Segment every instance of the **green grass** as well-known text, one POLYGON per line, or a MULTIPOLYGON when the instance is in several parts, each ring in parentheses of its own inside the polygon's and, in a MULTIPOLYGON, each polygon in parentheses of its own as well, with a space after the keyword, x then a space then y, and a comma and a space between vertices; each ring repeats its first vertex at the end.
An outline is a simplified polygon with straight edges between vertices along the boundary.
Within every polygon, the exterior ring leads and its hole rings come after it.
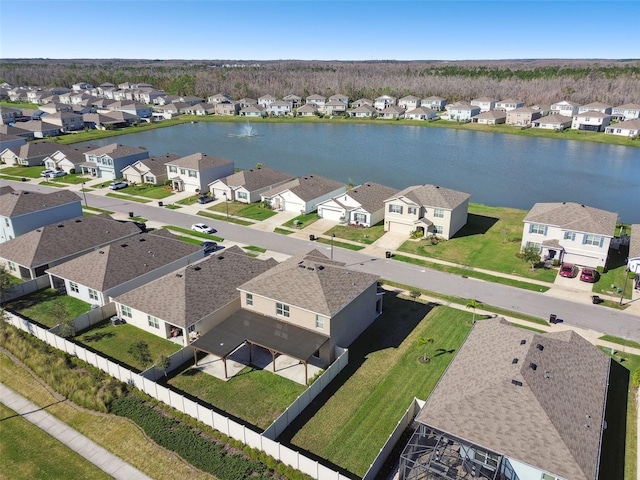
POLYGON ((186 243, 190 243, 191 244, 200 246, 202 242, 201 240, 183 236, 181 235, 175 235, 175 238, 186 243))
POLYGON ((13 167, 7 167, 2 169, 1 172, 5 175, 20 177, 33 178, 31 179, 41 178, 40 173, 46 169, 42 166, 17 166, 13 167))
POLYGON ((365 228, 346 225, 338 225, 333 227, 323 234, 329 236, 335 234, 336 238, 340 238, 357 242, 367 245, 370 245, 384 235, 384 227, 382 223, 371 227, 365 228))
POLYGON ((362 245, 356 245, 349 243, 333 240, 333 242, 329 239, 317 237, 316 242, 329 245, 333 244, 336 247, 357 251, 361 250, 366 247, 362 245))
POLYGON ((50 289, 43 289, 7 303, 7 308, 15 311, 39 323, 51 328, 65 320, 72 319, 90 310, 90 304, 76 298, 59 294, 56 290, 50 289), (54 305, 59 301, 65 308, 67 315, 63 318, 56 317, 54 305))
POLYGON ((0 101, 0 106, 5 106, 18 109, 32 109, 34 110, 38 108, 38 104, 36 104, 25 102, 13 102, 9 100, 2 100, 4 101, 0 101))
POLYGON ((330 461, 358 476, 365 473, 414 397, 426 399, 452 359, 471 328, 471 313, 404 300, 387 294, 385 298, 385 312, 349 348, 349 364, 334 381, 337 385, 335 392, 321 394, 323 405, 308 415, 313 415, 291 440, 294 444, 330 461), (418 358, 425 350, 416 342, 419 337, 429 337, 435 340, 429 351, 432 360, 427 364, 418 363, 418 358))
POLYGON ((167 225, 163 226, 169 230, 181 233, 206 240, 220 242, 225 241, 222 237, 193 231, 189 229, 171 225, 167 225))
POLYGON ((293 233, 295 233, 294 232, 290 230, 277 227, 274 229, 274 233, 282 234, 285 235, 289 235, 293 233))
POLYGON ((196 203, 197 203, 197 199, 201 196, 197 194, 178 201, 174 203, 181 205, 192 205, 196 203))
POLYGON ((142 222, 146 222, 149 220, 143 217, 137 216, 134 215, 133 217, 129 217, 129 220, 133 221, 142 222))
POLYGON ((222 213, 226 215, 227 209, 228 208, 229 215, 237 216, 259 221, 261 221, 271 217, 277 214, 277 212, 268 208, 263 208, 260 203, 255 203, 247 205, 246 203, 238 202, 222 202, 208 208, 208 210, 222 213))
POLYGON ((201 399, 230 414, 245 420, 262 429, 266 429, 305 389, 305 387, 268 371, 246 367, 238 374, 227 381, 223 381, 193 368, 188 369, 177 376, 170 379, 169 384, 201 399))
POLYGON ((22 179, 23 178, 9 175, 4 175, 0 174, 0 178, 2 178, 8 180, 17 181, 21 181, 22 179))
POLYGON ((56 177, 48 180, 48 182, 56 183, 57 182, 63 184, 75 184, 73 185, 81 184, 88 181, 88 178, 79 174, 68 174, 61 177, 56 177))
POLYGON ((433 245, 427 240, 405 242, 398 251, 449 261, 457 264, 522 276, 524 280, 530 278, 551 283, 555 280, 557 269, 549 269, 539 268, 532 272, 528 263, 516 257, 520 250, 523 226, 523 220, 528 211, 502 207, 493 207, 477 204, 470 204, 467 224, 452 239, 433 245))
POLYGON ((143 341, 148 344, 153 362, 160 355, 168 356, 179 350, 182 346, 159 337, 134 326, 127 324, 114 326, 107 320, 96 325, 75 337, 76 342, 87 346, 140 371, 150 366, 139 363, 127 350, 136 342, 143 341))
POLYGON ((116 212, 104 209, 102 209, 97 207, 87 206, 82 206, 83 210, 87 210, 99 213, 105 213, 111 215, 115 213, 116 212))
POLYGON ((118 191, 126 194, 139 196, 148 198, 153 199, 162 199, 172 195, 174 192, 166 187, 147 184, 139 184, 135 185, 131 185, 118 191))
POLYGON ((62 183, 53 181, 53 179, 49 179, 44 181, 40 182, 40 184, 45 186, 57 188, 66 188, 64 187, 68 186, 62 183))
POLYGON ((202 210, 197 212, 197 215, 212 219, 214 220, 237 224, 245 226, 252 225, 254 224, 254 222, 246 221, 238 218, 232 217, 228 217, 221 215, 211 213, 207 211, 202 210))
POLYGON ((84 480, 89 478, 94 479, 107 479, 111 477, 69 448, 24 418, 0 403, 0 436, 2 440, 0 470, 0 477, 21 480, 60 478, 84 480))
POLYGON ((111 193, 107 193, 106 196, 119 199, 141 203, 147 203, 151 202, 151 200, 144 198, 138 198, 133 196, 121 194, 111 193))
POLYGON ((267 250, 261 247, 253 246, 254 245, 250 245, 242 247, 243 249, 260 253, 265 253, 267 250))
POLYGON ((625 346, 633 348, 640 349, 640 343, 635 341, 626 339, 611 335, 604 335, 598 338, 601 340, 619 344, 622 346, 625 346))
POLYGON ((168 204, 170 205, 164 205, 165 208, 172 210, 176 210, 182 208, 180 205, 172 204, 168 204))
POLYGON ((609 269, 605 272, 601 273, 599 279, 593 286, 592 292, 620 297, 624 288, 624 299, 631 299, 634 285, 633 278, 627 278, 626 265, 626 259, 628 255, 628 247, 623 247, 619 250, 610 249, 607 262, 609 269))
POLYGON ((286 222, 282 226, 293 228, 303 228, 307 227, 319 219, 317 212, 313 212, 308 214, 300 215, 286 222))

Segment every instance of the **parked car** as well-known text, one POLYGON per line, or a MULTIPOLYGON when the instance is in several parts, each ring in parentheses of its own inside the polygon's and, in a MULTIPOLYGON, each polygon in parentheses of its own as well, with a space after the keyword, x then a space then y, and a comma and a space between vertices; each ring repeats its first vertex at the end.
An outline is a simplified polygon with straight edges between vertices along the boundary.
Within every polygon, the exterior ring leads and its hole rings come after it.
POLYGON ((48 175, 48 178, 52 178, 61 177, 66 175, 66 172, 61 170, 60 171, 56 171, 52 172, 48 175))
POLYGON ((51 174, 56 172, 54 170, 46 169, 47 170, 43 170, 40 174, 41 177, 47 177, 51 174))
POLYGON ((576 277, 578 273, 578 269, 575 265, 569 264, 565 264, 563 263, 560 269, 559 274, 561 276, 568 278, 574 278, 576 277))
POLYGON ((204 204, 212 202, 214 199, 214 198, 208 195, 202 195, 198 197, 197 202, 199 204, 204 204))
POLYGON ((209 226, 203 223, 196 223, 191 226, 191 229, 196 232, 211 234, 215 233, 216 230, 209 226))
POLYGON ((591 283, 595 283, 597 280, 597 273, 594 269, 590 268, 583 268, 580 276, 580 280, 584 282, 591 283))
POLYGON ((210 241, 206 241, 201 243, 201 246, 204 247, 204 252, 206 253, 210 253, 216 251, 218 246, 216 242, 210 241))
POLYGON ((121 189, 125 188, 129 186, 128 182, 124 181, 115 181, 117 182, 112 182, 109 186, 110 189, 115 190, 121 189))

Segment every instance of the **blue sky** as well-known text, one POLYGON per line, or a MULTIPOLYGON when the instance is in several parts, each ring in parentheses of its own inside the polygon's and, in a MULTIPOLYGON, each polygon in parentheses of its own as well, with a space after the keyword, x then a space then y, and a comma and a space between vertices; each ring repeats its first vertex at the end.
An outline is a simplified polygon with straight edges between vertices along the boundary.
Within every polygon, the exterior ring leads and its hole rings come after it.
POLYGON ((223 1, 208 0, 192 1, 152 0, 130 1, 73 0, 63 1, 0 0, 0 58, 120 58, 262 60, 285 59, 320 60, 448 60, 536 58, 640 58, 637 36, 640 1, 513 0, 509 1, 377 1, 297 0, 293 1, 245 0, 223 1))

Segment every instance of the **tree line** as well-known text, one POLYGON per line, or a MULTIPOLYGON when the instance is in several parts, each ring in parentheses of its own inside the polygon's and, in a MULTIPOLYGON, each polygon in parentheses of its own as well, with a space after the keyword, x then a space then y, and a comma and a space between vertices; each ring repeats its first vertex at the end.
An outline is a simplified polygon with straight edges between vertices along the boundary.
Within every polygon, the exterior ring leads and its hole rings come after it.
POLYGON ((299 61, 293 60, 271 61, 186 61, 174 60, 91 60, 5 59, 0 62, 0 81, 20 86, 69 86, 83 80, 96 86, 105 83, 142 82, 151 84, 169 94, 207 96, 224 92, 236 99, 244 97, 257 98, 268 93, 280 98, 288 94, 295 94, 303 98, 314 93, 327 96, 337 93, 346 94, 350 99, 367 98, 373 99, 384 94, 399 97, 413 95, 423 98, 434 95, 444 97, 450 102, 486 96, 498 99, 514 98, 529 104, 551 104, 563 99, 583 104, 598 101, 614 105, 640 102, 640 60, 545 60, 463 61, 450 62, 438 61, 299 61))

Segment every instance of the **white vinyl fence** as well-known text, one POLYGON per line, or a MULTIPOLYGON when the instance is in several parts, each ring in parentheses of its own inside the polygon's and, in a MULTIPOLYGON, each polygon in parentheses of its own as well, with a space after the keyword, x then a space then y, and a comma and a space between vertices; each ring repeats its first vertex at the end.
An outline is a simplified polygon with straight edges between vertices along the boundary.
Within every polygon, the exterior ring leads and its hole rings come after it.
POLYGON ((17 284, 7 289, 2 292, 2 301, 7 302, 45 288, 50 288, 49 275, 44 275, 28 281, 17 284))
POLYGON ((182 412, 229 436, 265 453, 293 468, 299 470, 317 480, 350 480, 349 478, 305 456, 301 453, 249 429, 242 425, 159 384, 82 347, 56 335, 52 332, 38 326, 25 319, 7 312, 7 321, 16 327, 30 333, 46 343, 69 354, 74 355, 110 375, 136 388, 182 412))

